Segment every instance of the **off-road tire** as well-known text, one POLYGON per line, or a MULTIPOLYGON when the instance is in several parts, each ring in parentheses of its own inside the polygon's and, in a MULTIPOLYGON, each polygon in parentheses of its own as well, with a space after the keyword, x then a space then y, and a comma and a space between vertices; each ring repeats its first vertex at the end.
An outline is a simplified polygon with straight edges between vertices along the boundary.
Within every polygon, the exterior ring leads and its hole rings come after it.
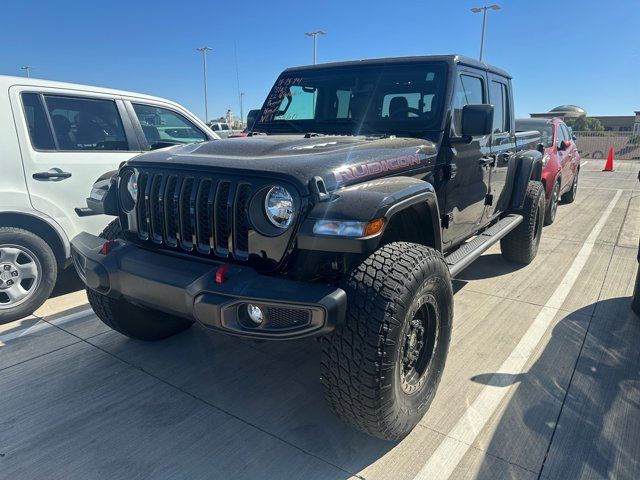
POLYGON ((640 265, 637 272, 631 307, 634 312, 640 317, 640 265))
POLYGON ((345 322, 329 337, 323 339, 321 378, 326 400, 336 415, 346 423, 370 435, 387 440, 398 440, 406 436, 420 420, 428 408, 434 396, 442 374, 450 341, 453 313, 453 296, 450 273, 442 255, 433 249, 418 244, 395 242, 386 245, 373 253, 347 275, 341 286, 347 292, 348 306, 345 322), (407 329, 422 309, 430 311, 429 318, 437 328, 431 338, 430 359, 413 392, 409 393, 403 390, 402 376, 404 371, 403 356, 407 329))
MULTIPOLYGON (((9 306, 0 309, 0 324, 8 323, 30 315, 42 305, 49 297, 56 283, 58 272, 58 262, 51 248, 42 238, 27 230, 13 227, 0 227, 0 246, 16 247, 25 251, 32 255, 39 265, 39 277, 32 293, 19 303, 14 306, 9 306)), ((8 296, 5 301, 11 302, 8 296)), ((3 263, 1 255, 0 256, 0 263, 3 263)))
POLYGON ((544 221, 544 226, 551 225, 554 221, 556 216, 557 208, 558 204, 560 200, 560 181, 559 179, 555 181, 553 189, 551 194, 550 201, 546 204, 544 221))
POLYGON ((540 240, 544 218, 545 205, 544 202, 544 189, 542 183, 538 181, 529 181, 527 187, 523 207, 521 210, 514 212, 523 215, 523 221, 511 232, 504 237, 500 242, 502 254, 505 259, 516 263, 527 264, 531 263, 536 256, 540 240))
POLYGON ((571 190, 562 195, 562 199, 563 203, 573 203, 577 195, 578 182, 579 174, 579 169, 577 169, 575 173, 572 185, 571 190))
MULTIPOLYGON (((101 321, 111 328, 128 337, 140 340, 151 341, 161 340, 187 330, 194 322, 159 311, 136 305, 122 298, 116 299, 103 295, 87 287, 87 295, 91 306, 101 321)), ((122 237, 122 231, 118 218, 108 225, 99 236, 110 241, 122 237)))

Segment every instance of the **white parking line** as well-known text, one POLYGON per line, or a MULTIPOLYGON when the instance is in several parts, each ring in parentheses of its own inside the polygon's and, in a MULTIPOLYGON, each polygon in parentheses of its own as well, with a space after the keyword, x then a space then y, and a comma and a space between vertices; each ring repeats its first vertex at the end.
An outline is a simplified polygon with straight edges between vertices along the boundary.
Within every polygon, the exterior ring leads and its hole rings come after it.
POLYGON ((5 346, 8 341, 41 331, 52 327, 61 325, 66 323, 89 315, 93 313, 93 309, 90 308, 57 318, 49 322, 40 319, 36 324, 30 327, 24 328, 1 335, 0 336, 0 347, 5 346))
POLYGON ((592 251, 597 238, 622 194, 622 190, 618 190, 590 233, 559 285, 539 313, 516 347, 488 382, 474 402, 470 405, 433 454, 423 466, 416 476, 415 480, 440 479, 448 479, 509 391, 509 382, 502 380, 514 374, 522 373, 523 369, 552 322, 556 314, 569 294, 585 265, 592 251))

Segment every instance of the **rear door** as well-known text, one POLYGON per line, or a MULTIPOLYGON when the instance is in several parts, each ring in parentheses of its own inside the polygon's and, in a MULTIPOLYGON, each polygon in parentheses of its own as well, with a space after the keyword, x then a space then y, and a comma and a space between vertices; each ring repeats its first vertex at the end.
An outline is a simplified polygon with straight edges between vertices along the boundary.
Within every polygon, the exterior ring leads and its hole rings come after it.
POLYGON ((139 152, 140 148, 133 132, 131 122, 124 109, 122 100, 116 95, 28 86, 15 86, 10 89, 11 102, 19 138, 26 181, 32 206, 60 224, 70 238, 83 231, 98 233, 110 221, 108 216, 77 217, 74 207, 85 207, 92 185, 100 175, 118 168, 119 164, 139 152))
POLYGON ((488 75, 489 83, 490 103, 494 105, 494 112, 493 127, 491 137, 491 153, 493 160, 490 176, 490 189, 485 216, 490 218, 500 213, 495 210, 497 205, 507 203, 500 201, 500 195, 509 193, 504 191, 509 163, 515 154, 516 148, 515 125, 512 125, 512 100, 510 94, 510 81, 503 77, 491 73, 488 75))
POLYGON ((566 124, 562 123, 558 125, 562 130, 566 140, 570 142, 570 147, 566 151, 564 171, 563 178, 565 178, 567 187, 573 185, 573 180, 577 166, 578 161, 576 160, 577 150, 575 143, 572 139, 571 134, 566 124))

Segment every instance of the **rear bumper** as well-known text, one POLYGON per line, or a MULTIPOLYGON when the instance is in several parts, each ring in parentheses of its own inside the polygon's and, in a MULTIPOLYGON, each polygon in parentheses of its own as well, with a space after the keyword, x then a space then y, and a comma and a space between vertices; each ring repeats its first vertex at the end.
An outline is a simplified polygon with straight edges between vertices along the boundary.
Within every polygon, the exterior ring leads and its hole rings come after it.
POLYGON ((204 326, 232 334, 261 339, 290 339, 330 333, 344 318, 346 310, 346 293, 342 290, 327 286, 259 275, 254 269, 233 264, 199 262, 147 250, 122 240, 116 240, 107 254, 100 253, 105 240, 83 232, 71 241, 73 264, 87 287, 113 298, 123 298, 137 304, 197 321, 204 326), (249 319, 246 309, 248 302, 258 306, 265 312, 265 318, 260 326, 255 326, 249 319), (216 273, 222 266, 227 266, 222 283, 216 283, 216 273))

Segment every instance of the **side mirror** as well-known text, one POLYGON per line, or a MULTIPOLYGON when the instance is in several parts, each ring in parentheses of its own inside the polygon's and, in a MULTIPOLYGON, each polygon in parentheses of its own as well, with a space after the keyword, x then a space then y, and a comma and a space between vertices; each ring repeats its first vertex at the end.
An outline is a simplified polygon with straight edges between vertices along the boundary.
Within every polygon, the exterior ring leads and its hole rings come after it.
POLYGON ((567 149, 570 148, 571 144, 572 143, 568 140, 563 140, 560 142, 559 149, 560 150, 562 151, 567 149))
POLYGON ((536 150, 542 154, 544 155, 545 151, 545 147, 543 143, 538 143, 536 146, 536 150))
POLYGON ((482 136, 490 134, 492 131, 494 109, 493 105, 483 104, 476 105, 467 105, 463 107, 462 116, 462 135, 467 137, 482 136))
POLYGON ((247 125, 246 127, 247 131, 253 130, 252 129, 256 122, 260 111, 259 109, 253 109, 255 110, 250 110, 247 115, 247 125))

